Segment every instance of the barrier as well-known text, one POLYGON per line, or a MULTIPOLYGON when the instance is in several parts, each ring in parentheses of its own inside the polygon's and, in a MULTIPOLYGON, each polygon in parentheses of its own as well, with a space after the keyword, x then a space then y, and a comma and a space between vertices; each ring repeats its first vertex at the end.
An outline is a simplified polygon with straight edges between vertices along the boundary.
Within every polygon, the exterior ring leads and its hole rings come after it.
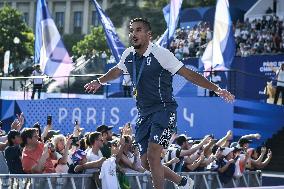
MULTIPOLYGON (((52 174, 0 174, 1 184, 1 188, 4 189, 14 188, 16 184, 16 188, 25 188, 32 189, 36 188, 47 189, 54 189, 52 188, 60 189, 67 188, 78 189, 76 188, 84 189, 99 188, 98 180, 98 173, 90 174, 61 174, 56 173, 52 174)), ((262 176, 261 171, 246 171, 243 176, 237 179, 233 178, 229 184, 223 185, 220 180, 217 172, 183 172, 179 175, 187 176, 191 178, 195 181, 194 189, 204 189, 202 188, 211 189, 227 187, 238 187, 240 186, 245 187, 262 186, 262 176)), ((130 180, 131 188, 146 189, 152 189, 150 174, 148 173, 129 172, 125 174, 130 180)), ((172 182, 167 181, 166 185, 166 189, 176 189, 176 186, 172 182)))

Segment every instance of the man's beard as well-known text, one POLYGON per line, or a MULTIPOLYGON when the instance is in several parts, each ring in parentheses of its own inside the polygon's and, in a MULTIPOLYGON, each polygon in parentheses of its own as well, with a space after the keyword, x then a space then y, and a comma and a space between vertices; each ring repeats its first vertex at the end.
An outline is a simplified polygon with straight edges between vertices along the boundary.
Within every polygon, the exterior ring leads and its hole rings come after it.
POLYGON ((140 49, 141 48, 141 44, 137 45, 133 45, 134 49, 140 49))

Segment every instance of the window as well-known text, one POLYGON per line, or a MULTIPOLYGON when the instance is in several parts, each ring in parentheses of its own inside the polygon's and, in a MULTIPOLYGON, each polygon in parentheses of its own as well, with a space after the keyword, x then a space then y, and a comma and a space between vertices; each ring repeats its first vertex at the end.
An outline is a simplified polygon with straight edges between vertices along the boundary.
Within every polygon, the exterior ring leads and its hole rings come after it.
POLYGON ((91 24, 96 27, 99 25, 99 20, 98 15, 96 11, 92 11, 92 23, 91 24))
POLYGON ((64 27, 64 15, 65 17, 64 12, 56 12, 55 15, 55 22, 58 29, 60 33, 63 33, 64 27))
POLYGON ((27 12, 25 12, 22 14, 22 18, 25 23, 28 24, 29 20, 29 13, 27 12))
POLYGON ((82 28, 82 12, 80 11, 75 11, 74 14, 74 33, 81 34, 82 28))

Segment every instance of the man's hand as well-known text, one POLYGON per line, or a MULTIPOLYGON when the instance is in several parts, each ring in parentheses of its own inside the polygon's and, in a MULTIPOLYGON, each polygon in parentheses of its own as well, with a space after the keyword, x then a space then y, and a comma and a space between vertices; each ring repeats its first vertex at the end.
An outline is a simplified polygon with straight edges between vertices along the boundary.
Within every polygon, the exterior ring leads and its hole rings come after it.
POLYGON ((232 139, 233 135, 233 132, 230 130, 229 130, 226 135, 226 136, 228 139, 232 139))
POLYGON ((235 98, 235 96, 230 93, 230 92, 225 89, 218 88, 217 92, 216 90, 215 93, 227 102, 232 103, 234 102, 235 98))
POLYGON ((87 83, 84 87, 86 92, 90 93, 91 92, 96 93, 97 91, 101 86, 101 84, 97 81, 99 80, 92 80, 91 82, 87 83))
POLYGON ((254 137, 259 140, 261 137, 262 136, 258 133, 257 133, 253 135, 255 136, 254 137))
POLYGON ((179 163, 180 161, 180 159, 176 157, 170 160, 171 164, 175 163, 179 163))
POLYGON ((267 157, 270 158, 272 157, 272 152, 269 148, 268 150, 267 157))

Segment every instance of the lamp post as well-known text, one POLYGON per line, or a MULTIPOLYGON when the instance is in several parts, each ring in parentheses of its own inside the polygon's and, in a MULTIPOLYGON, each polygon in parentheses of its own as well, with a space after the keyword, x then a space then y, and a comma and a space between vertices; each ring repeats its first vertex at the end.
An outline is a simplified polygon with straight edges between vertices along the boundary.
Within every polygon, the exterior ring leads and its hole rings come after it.
MULTIPOLYGON (((18 54, 17 49, 18 51, 17 47, 20 43, 20 39, 16 36, 15 38, 14 36, 13 42, 15 45, 15 50, 14 55, 15 53, 15 59, 13 63, 14 73, 14 77, 16 76, 16 72, 17 68, 16 70, 17 66, 16 64, 17 60, 16 61, 17 57, 17 52, 18 54)), ((15 92, 15 78, 13 81, 13 89, 15 92)))

